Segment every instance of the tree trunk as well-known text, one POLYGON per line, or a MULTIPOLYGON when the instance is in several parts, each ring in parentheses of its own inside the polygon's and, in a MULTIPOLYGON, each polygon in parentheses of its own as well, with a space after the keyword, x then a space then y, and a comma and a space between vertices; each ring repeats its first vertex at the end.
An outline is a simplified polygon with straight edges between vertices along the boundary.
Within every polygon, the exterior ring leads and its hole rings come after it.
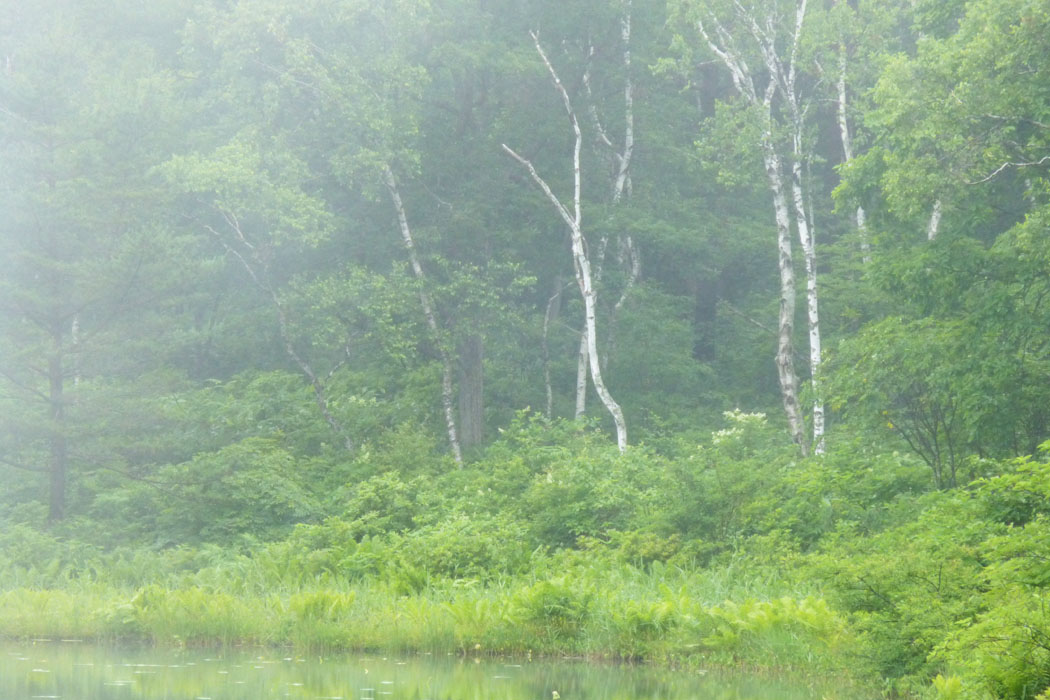
POLYGON ((801 163, 796 159, 793 165, 792 191, 796 215, 796 223, 803 252, 806 276, 807 306, 807 320, 809 340, 809 356, 811 379, 814 395, 814 402, 812 410, 813 450, 814 454, 825 454, 824 435, 825 421, 820 382, 821 348, 816 261, 814 234, 804 208, 802 185, 801 163))
POLYGON ((773 202, 777 231, 778 265, 780 276, 780 297, 777 335, 778 339, 775 361, 781 392, 782 402, 788 422, 789 431, 793 440, 805 454, 807 450, 804 427, 804 419, 798 395, 798 379, 794 364, 794 349, 793 342, 796 296, 795 279, 790 226, 790 214, 783 189, 780 161, 773 148, 770 136, 765 146, 764 162, 773 202))
MULTIPOLYGON (((634 149, 634 93, 631 75, 631 54, 632 0, 623 0, 621 19, 622 62, 624 73, 624 134, 622 150, 617 150, 603 125, 592 96, 588 70, 584 72, 583 83, 590 103, 589 111, 600 145, 612 152, 616 165, 616 173, 611 184, 611 201, 614 206, 631 193, 633 186, 630 167, 634 149)), ((616 319, 640 274, 640 254, 634 244, 631 236, 627 233, 620 242, 621 251, 628 251, 628 256, 619 255, 619 262, 628 264, 627 278, 619 299, 612 309, 609 319, 607 339, 600 360, 603 366, 607 365, 610 350, 614 347, 616 319)), ((577 357, 576 402, 576 419, 582 417, 586 411, 588 357, 586 331, 582 331, 577 357)), ((609 236, 602 236, 594 262, 594 278, 596 287, 600 285, 609 236)), ((595 52, 593 46, 589 49, 592 56, 595 52)))
MULTIPOLYGON (((837 114, 844 161, 847 162, 853 159, 852 142, 848 119, 846 74, 847 70, 847 63, 846 48, 843 44, 840 48, 838 80, 837 84, 838 94, 837 114)), ((857 231, 860 239, 860 246, 862 253, 862 261, 866 264, 871 262, 871 248, 866 225, 866 214, 863 206, 857 205, 855 212, 855 219, 857 231)))
POLYGON ((603 380, 597 347, 596 301, 590 263, 582 230, 582 216, 581 197, 582 193, 580 160, 582 137, 578 121, 567 92, 539 42, 537 34, 532 34, 534 43, 561 97, 572 126, 574 137, 573 166, 574 196, 572 213, 565 207, 538 173, 532 163, 504 144, 503 149, 526 168, 532 178, 541 189, 570 228, 574 267, 585 310, 585 336, 589 368, 596 392, 614 421, 619 451, 625 452, 627 447, 627 429, 622 409, 609 392, 603 380))
POLYGON ((575 408, 574 417, 577 421, 584 416, 586 409, 588 365, 588 347, 587 330, 586 325, 580 330, 580 340, 577 353, 577 369, 575 389, 575 408))
POLYGON ((60 323, 56 323, 52 331, 52 347, 48 361, 50 437, 49 442, 49 521, 59 521, 65 517, 66 507, 66 489, 68 477, 68 448, 66 434, 63 353, 63 334, 60 323))
MULTIPOLYGON (((797 0, 787 63, 779 56, 772 25, 777 19, 772 13, 761 21, 739 3, 734 3, 735 11, 756 43, 766 69, 765 86, 761 91, 732 35, 715 16, 709 13, 707 19, 714 31, 709 32, 703 20, 698 22, 698 30, 712 51, 729 70, 735 88, 747 102, 759 109, 764 123, 760 146, 773 202, 777 230, 778 262, 781 284, 776 363, 784 408, 792 437, 804 455, 808 453, 803 412, 798 397, 799 382, 794 366, 793 338, 796 295, 791 243, 791 213, 786 197, 785 175, 775 135, 777 125, 772 107, 775 95, 779 92, 786 102, 792 129, 793 164, 791 186, 796 225, 805 256, 807 276, 807 293, 811 368, 819 368, 820 344, 814 240, 805 209, 802 166, 803 114, 796 91, 796 63, 808 0, 797 0)), ((814 440, 817 450, 823 450, 823 407, 818 396, 814 406, 814 440)))
POLYGON ((483 442, 483 381, 484 377, 483 366, 484 345, 482 336, 473 334, 460 341, 458 354, 459 360, 459 429, 461 446, 466 450, 483 442))
POLYGON ((549 419, 553 418, 553 406, 554 402, 553 391, 550 369, 550 360, 549 337, 551 324, 555 321, 560 311, 563 286, 561 275, 555 277, 554 291, 548 301, 544 317, 542 341, 543 361, 546 402, 545 416, 549 419))
POLYGON ((928 241, 932 241, 936 240, 939 230, 942 214, 942 204, 940 199, 936 199, 933 205, 927 228, 927 237, 928 241))
POLYGON ((390 167, 386 166, 384 171, 386 184, 395 208, 402 237, 414 274, 420 284, 420 299, 426 323, 442 361, 442 402, 447 432, 451 451, 457 464, 462 466, 463 462, 461 446, 457 423, 453 381, 453 361, 449 351, 442 340, 430 298, 425 288, 425 275, 418 257, 404 207, 394 175, 390 167))

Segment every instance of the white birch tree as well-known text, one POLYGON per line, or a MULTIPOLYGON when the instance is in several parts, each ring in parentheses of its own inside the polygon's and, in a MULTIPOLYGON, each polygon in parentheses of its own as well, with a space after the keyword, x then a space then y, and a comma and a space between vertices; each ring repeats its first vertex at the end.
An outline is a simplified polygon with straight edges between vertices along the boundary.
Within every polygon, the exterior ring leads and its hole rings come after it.
MULTIPOLYGON (((623 0, 620 19, 621 61, 624 75, 623 94, 624 125, 622 146, 614 143, 602 121, 591 85, 591 60, 596 52, 594 45, 589 46, 587 67, 582 76, 582 82, 588 101, 588 114, 596 136, 598 147, 602 153, 611 155, 614 165, 610 187, 610 200, 613 206, 618 205, 632 191, 631 164, 634 148, 634 85, 631 74, 632 0, 623 0)), ((627 269, 626 279, 618 301, 613 306, 609 322, 609 338, 605 345, 606 351, 601 357, 602 365, 606 364, 616 318, 641 274, 641 254, 629 233, 620 238, 618 249, 618 259, 627 269)), ((577 361, 575 417, 579 420, 586 412, 588 363, 586 327, 581 332, 577 361)), ((606 233, 600 236, 593 262, 594 281, 597 286, 601 283, 610 236, 606 233)))
POLYGON ((396 179, 388 164, 384 169, 384 179, 396 212, 403 243, 407 252, 412 270, 420 286, 419 296, 425 319, 432 341, 438 350, 442 363, 442 405, 450 448, 457 464, 462 466, 463 460, 456 415, 453 379, 454 369, 453 357, 443 341, 433 308, 433 303, 425 287, 426 278, 418 255, 396 179))
POLYGON ((811 214, 805 206, 808 183, 803 165, 810 159, 806 143, 806 106, 798 82, 800 45, 807 9, 807 0, 765 4, 732 0, 713 9, 710 5, 688 7, 694 26, 710 51, 729 71, 735 91, 755 113, 760 124, 758 149, 761 153, 775 215, 781 288, 776 361, 783 403, 792 437, 805 454, 811 445, 816 453, 824 452, 824 409, 820 394, 821 345, 815 235, 811 214), (795 227, 803 253, 806 282, 806 300, 810 371, 813 383, 812 442, 806 439, 804 417, 798 394, 799 379, 794 367, 793 342, 796 290, 791 234, 795 227), (762 64, 760 70, 753 70, 749 62, 756 59, 762 64), (789 135, 786 146, 780 134, 786 131, 789 135), (785 4, 791 12, 782 11, 785 4))
MULTIPOLYGON (((849 119, 847 79, 848 65, 847 46, 843 41, 839 47, 839 63, 836 82, 837 98, 837 119, 842 147, 844 162, 849 162, 854 158, 853 142, 849 119)), ((862 261, 866 264, 871 261, 871 247, 868 235, 865 210, 862 204, 857 204, 854 213, 855 224, 860 243, 862 254, 862 261)))
MULTIPOLYGON (((631 166, 635 142, 634 96, 635 88, 631 72, 632 67, 631 50, 632 7, 631 0, 623 0, 620 21, 621 60, 623 75, 623 134, 622 145, 615 144, 601 120, 589 80, 590 74, 589 70, 585 72, 583 81, 589 104, 589 110, 600 148, 606 153, 611 154, 614 165, 610 191, 610 201, 614 208, 630 196, 633 189, 633 180, 631 166)), ((641 274, 641 254, 631 235, 627 232, 617 238, 617 261, 626 268, 626 277, 618 299, 612 307, 602 363, 607 364, 608 353, 614 342, 614 333, 618 316, 641 274)), ((600 283, 610 236, 606 233, 601 236, 596 264, 596 280, 600 283)), ((595 54, 592 46, 589 53, 595 54)))
POLYGON ((587 243, 583 234, 581 197, 582 193, 581 166, 582 134, 577 116, 567 91, 541 45, 537 34, 532 33, 534 44, 562 101, 571 124, 574 136, 573 159, 573 201, 571 210, 565 206, 537 171, 532 163, 504 143, 501 148, 526 169, 533 180, 540 188, 570 229, 575 276, 584 302, 585 318, 584 335, 590 374, 597 394, 614 421, 619 450, 625 453, 627 446, 627 428, 622 410, 605 385, 597 346, 596 295, 590 257, 587 251, 587 243))

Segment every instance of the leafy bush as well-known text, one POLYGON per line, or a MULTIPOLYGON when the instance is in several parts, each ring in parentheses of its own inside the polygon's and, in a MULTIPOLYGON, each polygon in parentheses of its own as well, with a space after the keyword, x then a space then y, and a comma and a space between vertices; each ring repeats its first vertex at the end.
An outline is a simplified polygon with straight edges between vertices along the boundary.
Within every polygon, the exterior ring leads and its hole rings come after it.
POLYGON ((470 578, 484 580, 521 573, 527 569, 532 555, 531 541, 524 524, 509 519, 482 515, 470 516, 463 513, 454 513, 434 524, 420 528, 404 539, 403 556, 432 575, 456 579, 470 578))
POLYGON ((981 507, 967 493, 931 493, 921 498, 921 514, 885 531, 861 538, 854 524, 842 524, 817 554, 809 559, 808 574, 826 582, 832 603, 846 611, 852 626, 860 635, 874 669, 887 678, 913 677, 925 682, 940 666, 929 655, 959 621, 969 619, 979 611, 978 591, 982 565, 981 546, 986 539, 1002 529, 980 517, 981 507))

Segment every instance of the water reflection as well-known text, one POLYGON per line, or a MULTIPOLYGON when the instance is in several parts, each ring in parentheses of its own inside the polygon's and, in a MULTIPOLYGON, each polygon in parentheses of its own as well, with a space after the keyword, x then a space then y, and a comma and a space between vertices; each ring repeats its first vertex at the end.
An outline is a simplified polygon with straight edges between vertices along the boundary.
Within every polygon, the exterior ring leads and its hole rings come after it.
POLYGON ((718 677, 714 674, 660 671, 655 669, 572 663, 529 662, 495 658, 465 659, 454 656, 415 655, 310 657, 292 656, 273 649, 197 650, 102 648, 80 643, 39 643, 0 645, 0 699, 9 700, 60 698, 75 700, 259 700, 265 698, 303 700, 536 700, 748 700, 800 700, 828 696, 828 689, 790 687, 756 679, 718 677))

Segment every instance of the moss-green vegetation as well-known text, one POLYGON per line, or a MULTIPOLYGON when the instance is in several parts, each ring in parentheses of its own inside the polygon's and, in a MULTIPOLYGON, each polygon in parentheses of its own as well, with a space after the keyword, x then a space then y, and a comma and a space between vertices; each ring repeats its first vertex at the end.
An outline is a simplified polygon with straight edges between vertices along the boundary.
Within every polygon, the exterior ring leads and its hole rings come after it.
MULTIPOLYGON (((310 649, 417 649, 466 653, 569 654, 677 663, 850 673, 898 692, 937 697, 1034 697, 1050 685, 1050 618, 1047 614, 1050 466, 1042 461, 973 462, 970 486, 950 491, 932 490, 927 466, 899 454, 865 454, 859 447, 803 461, 760 416, 734 413, 710 441, 661 450, 634 449, 622 458, 602 435, 523 418, 468 469, 449 469, 440 459, 383 471, 338 493, 345 510, 317 522, 300 524, 265 542, 232 524, 251 521, 242 512, 210 511, 209 527, 233 533, 225 542, 164 547, 118 544, 128 534, 88 544, 72 522, 65 531, 32 526, 32 508, 12 510, 2 538, 0 634, 21 637, 72 637, 188 645, 252 642, 310 649)), ((99 535, 84 523, 81 534, 99 535)))
POLYGON ((853 673, 892 694, 1030 700, 1050 692, 1050 469, 1040 448, 1050 437, 1050 4, 1047 0, 679 0, 576 2, 497 0, 43 0, 0 3, 0 634, 188 644, 269 643, 311 648, 366 647, 581 655, 853 673), (623 454, 612 445, 615 407, 596 392, 598 369, 627 424, 623 454), (595 354, 582 366, 578 351, 593 310, 595 354))

